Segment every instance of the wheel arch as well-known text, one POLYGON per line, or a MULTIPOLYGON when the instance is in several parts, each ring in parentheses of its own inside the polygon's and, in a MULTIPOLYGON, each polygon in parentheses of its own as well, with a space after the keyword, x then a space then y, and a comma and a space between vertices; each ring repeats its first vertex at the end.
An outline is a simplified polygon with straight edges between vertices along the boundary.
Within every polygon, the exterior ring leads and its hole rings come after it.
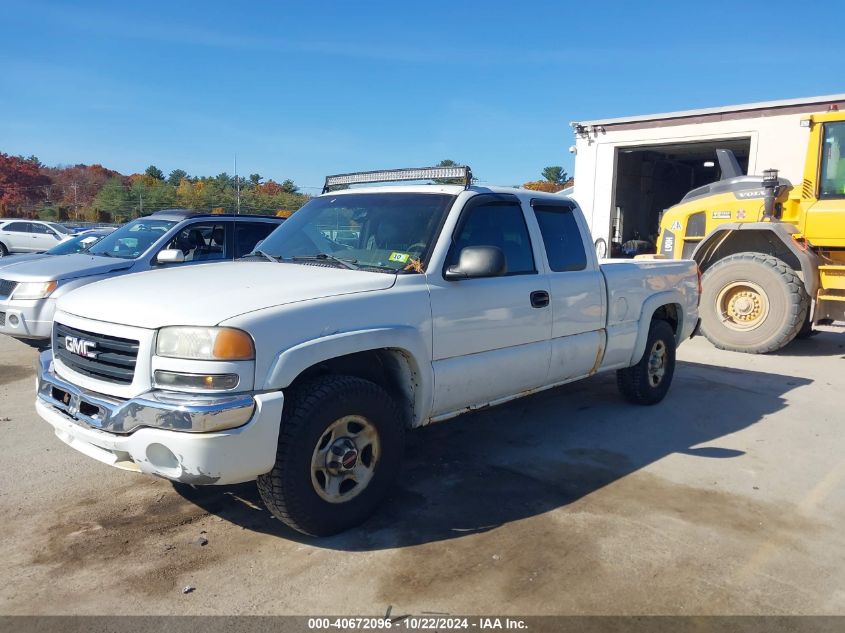
POLYGON ((677 290, 662 292, 652 296, 644 302, 640 315, 637 336, 629 364, 636 364, 641 358, 645 350, 651 323, 655 318, 667 321, 672 326, 675 336, 676 344, 680 345, 685 325, 684 299, 677 290))
POLYGON ((755 223, 733 223, 721 225, 709 233, 698 245, 692 255, 702 273, 719 261, 729 256, 745 252, 757 252, 778 258, 793 269, 799 276, 809 297, 814 297, 818 288, 818 274, 819 258, 812 250, 793 239, 793 235, 799 233, 793 225, 779 222, 757 222, 755 223))
POLYGON ((357 376, 378 384, 405 403, 407 425, 414 427, 423 425, 429 416, 433 394, 433 378, 430 364, 421 360, 428 356, 421 335, 411 327, 377 329, 340 333, 305 342, 281 352, 272 364, 264 382, 264 388, 270 390, 284 389, 317 375, 338 374, 357 376))

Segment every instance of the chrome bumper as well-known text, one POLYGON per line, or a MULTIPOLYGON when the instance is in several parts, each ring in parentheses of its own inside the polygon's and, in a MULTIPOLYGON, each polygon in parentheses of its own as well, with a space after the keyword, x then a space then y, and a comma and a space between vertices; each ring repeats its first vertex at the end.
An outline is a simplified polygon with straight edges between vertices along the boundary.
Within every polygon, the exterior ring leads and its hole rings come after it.
POLYGON ((40 401, 62 413, 75 422, 90 428, 117 434, 127 434, 144 427, 186 432, 205 433, 234 428, 244 425, 252 418, 256 404, 254 398, 247 394, 222 396, 159 391, 154 390, 128 400, 119 399, 81 389, 57 376, 53 370, 52 351, 46 350, 40 354, 37 381, 37 396, 40 401))

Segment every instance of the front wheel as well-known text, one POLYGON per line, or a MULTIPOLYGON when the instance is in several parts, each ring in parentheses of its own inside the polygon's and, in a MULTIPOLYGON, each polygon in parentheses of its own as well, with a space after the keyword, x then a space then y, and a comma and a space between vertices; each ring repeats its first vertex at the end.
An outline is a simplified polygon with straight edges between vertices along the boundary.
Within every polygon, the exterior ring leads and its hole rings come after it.
POLYGON ((630 402, 642 405, 652 405, 661 401, 665 396, 671 384, 674 372, 676 352, 675 334, 670 324, 662 320, 653 320, 650 325, 648 337, 643 355, 636 365, 617 371, 617 385, 624 398, 630 402))
POLYGON ((274 516, 293 529, 311 536, 330 536, 359 524, 368 518, 384 498, 399 472, 404 442, 404 420, 398 404, 384 389, 369 381, 349 376, 323 376, 293 389, 287 396, 280 431, 276 462, 272 471, 258 478, 258 489, 265 504, 274 516))
POLYGON ((8 250, 6 246, 2 243, 0 241, 0 257, 4 257, 8 255, 8 250))
POLYGON ((703 287, 700 310, 704 336, 719 349, 750 353, 767 353, 781 349, 796 337, 806 321, 810 300, 799 277, 784 261, 770 255, 748 252, 729 256, 718 262, 706 271, 702 280, 703 287))

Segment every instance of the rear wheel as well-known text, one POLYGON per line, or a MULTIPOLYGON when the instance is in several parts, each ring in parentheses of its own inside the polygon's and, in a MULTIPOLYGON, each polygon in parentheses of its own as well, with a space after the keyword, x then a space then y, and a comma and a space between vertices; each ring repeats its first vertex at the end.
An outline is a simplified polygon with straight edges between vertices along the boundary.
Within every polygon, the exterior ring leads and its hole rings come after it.
POLYGON ((275 466, 271 472, 258 478, 258 489, 265 504, 276 517, 293 529, 312 536, 332 535, 361 523, 372 514, 398 476, 404 443, 404 420, 398 405, 384 389, 369 381, 349 376, 324 376, 304 384, 287 394, 281 426, 275 466))
POLYGON ((1 242, 0 243, 0 257, 4 257, 8 255, 8 250, 6 246, 1 242))
POLYGON ((719 261, 705 272, 702 281, 703 288, 700 308, 703 334, 719 349, 751 353, 766 353, 781 349, 796 337, 806 320, 809 307, 809 297, 796 273, 780 259, 760 253, 739 253, 719 261))
POLYGON ((617 385, 622 395, 630 402, 643 405, 651 405, 660 402, 665 396, 670 386, 674 374, 676 345, 674 330, 670 324, 662 320, 653 320, 650 325, 648 337, 643 355, 636 365, 617 371, 617 385))

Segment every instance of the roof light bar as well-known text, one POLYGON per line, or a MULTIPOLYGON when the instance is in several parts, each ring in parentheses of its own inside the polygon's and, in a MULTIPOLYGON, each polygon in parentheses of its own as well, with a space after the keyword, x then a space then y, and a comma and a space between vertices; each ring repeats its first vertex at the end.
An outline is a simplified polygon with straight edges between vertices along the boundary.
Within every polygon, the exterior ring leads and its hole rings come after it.
POLYGON ((326 177, 323 192, 326 193, 332 186, 368 183, 407 181, 439 179, 459 179, 463 180, 465 187, 469 187, 472 181, 472 172, 468 166, 447 166, 443 167, 430 167, 372 171, 332 175, 326 177))

